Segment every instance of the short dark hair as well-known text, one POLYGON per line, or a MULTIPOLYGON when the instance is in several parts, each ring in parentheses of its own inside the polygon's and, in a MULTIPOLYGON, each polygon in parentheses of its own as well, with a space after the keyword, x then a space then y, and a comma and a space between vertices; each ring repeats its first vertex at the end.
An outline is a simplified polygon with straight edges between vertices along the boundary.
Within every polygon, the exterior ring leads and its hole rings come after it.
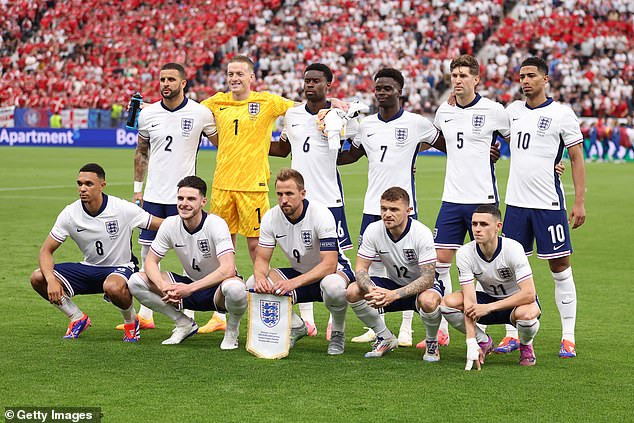
POLYGON ((186 79, 186 74, 185 69, 181 64, 173 62, 169 62, 162 66, 161 71, 166 70, 176 70, 178 71, 181 78, 182 79, 186 79))
POLYGON ((228 64, 231 63, 246 63, 248 66, 250 71, 253 72, 255 66, 253 61, 248 57, 244 55, 237 55, 228 60, 228 64))
POLYGON ((465 54, 459 56, 451 61, 450 66, 451 71, 458 67, 467 67, 473 76, 478 76, 480 73, 480 68, 478 60, 472 55, 465 54))
POLYGON ((533 66, 537 67, 538 71, 539 71, 545 75, 548 75, 549 70, 547 64, 542 58, 533 56, 526 59, 521 63, 520 68, 527 66, 533 66))
POLYGON ((207 190, 207 186, 204 180, 197 176, 187 176, 179 181, 177 185, 178 189, 185 187, 193 188, 199 190, 202 197, 206 197, 207 190))
POLYGON ((378 78, 385 77, 390 78, 396 81, 399 85, 401 89, 404 87, 404 78, 402 74, 399 70, 392 68, 383 68, 378 71, 374 77, 375 83, 378 78))
POLYGON ((403 200, 409 205, 410 200, 409 195, 406 190, 400 187, 392 187, 385 190, 381 196, 381 200, 392 202, 403 200))
POLYGON ((479 213, 490 214, 499 221, 502 221, 502 217, 501 212, 497 206, 493 204, 485 204, 479 206, 475 209, 474 214, 479 213))
POLYGON ((94 173, 101 179, 105 180, 105 175, 106 177, 105 171, 99 164, 93 163, 89 163, 85 165, 79 170, 80 174, 82 172, 87 172, 94 173))
POLYGON ((307 66, 304 72, 304 74, 309 71, 312 70, 318 71, 323 73, 328 83, 331 83, 333 79, 333 74, 330 68, 324 64, 320 63, 312 63, 307 66))
POLYGON ((300 172, 296 170, 289 168, 281 168, 276 177, 276 183, 279 181, 284 182, 290 180, 294 180, 298 187, 300 191, 304 190, 304 179, 300 172))

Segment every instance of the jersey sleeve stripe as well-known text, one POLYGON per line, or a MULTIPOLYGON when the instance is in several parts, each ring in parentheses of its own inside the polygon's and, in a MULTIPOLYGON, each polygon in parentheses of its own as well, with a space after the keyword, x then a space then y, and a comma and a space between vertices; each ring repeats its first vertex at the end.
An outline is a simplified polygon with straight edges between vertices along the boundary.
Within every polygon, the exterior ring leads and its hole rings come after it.
POLYGON ((260 246, 264 248, 275 248, 275 244, 267 244, 260 242, 259 241, 258 246, 260 246))
POLYGON ((531 277, 532 277, 532 273, 530 273, 520 278, 518 278, 516 282, 519 283, 528 279, 531 277))
POLYGON ((436 262, 436 258, 431 258, 433 259, 429 259, 421 261, 418 262, 419 265, 427 264, 436 262))
POLYGON ((64 239, 63 239, 57 236, 52 232, 50 232, 50 236, 57 241, 57 242, 62 243, 66 240, 64 239))
POLYGON ((150 246, 150 250, 156 255, 159 257, 163 258, 165 255, 164 253, 162 254, 150 246))
POLYGON ((152 221, 152 215, 150 214, 148 214, 148 219, 146 223, 146 227, 145 225, 144 229, 149 229, 150 226, 152 221))
POLYGON ((358 257, 360 257, 367 260, 373 260, 373 262, 376 256, 368 256, 361 253, 358 253, 358 257))
POLYGON ((464 280, 460 279, 459 281, 460 285, 465 285, 471 283, 473 283, 474 279, 475 278, 472 278, 464 280))
POLYGON ((583 138, 576 140, 567 144, 565 144, 566 148, 568 148, 583 142, 583 138))
POLYGON ((216 254, 217 257, 219 257, 225 254, 229 253, 233 253, 235 252, 233 248, 228 248, 230 249, 226 249, 216 254))

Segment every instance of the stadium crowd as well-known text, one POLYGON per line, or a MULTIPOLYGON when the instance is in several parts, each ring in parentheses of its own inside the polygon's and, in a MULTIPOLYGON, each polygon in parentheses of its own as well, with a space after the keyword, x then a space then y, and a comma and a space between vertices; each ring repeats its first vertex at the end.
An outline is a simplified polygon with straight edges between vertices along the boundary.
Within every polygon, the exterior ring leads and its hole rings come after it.
POLYGON ((0 71, 6 89, 0 91, 0 106, 45 107, 55 111, 69 107, 109 109, 113 101, 124 105, 133 91, 139 91, 155 101, 153 85, 160 64, 170 61, 183 62, 190 71, 190 97, 201 100, 226 87, 222 64, 238 50, 255 58, 258 78, 255 88, 298 99, 301 91, 301 72, 307 63, 320 61, 337 70, 332 92, 337 98, 358 97, 371 103, 371 76, 382 66, 389 64, 402 70, 410 83, 405 89, 408 110, 433 114, 442 93, 448 88, 447 70, 450 59, 460 54, 482 52, 483 93, 505 104, 521 96, 513 78, 521 59, 530 53, 546 56, 551 68, 551 96, 571 104, 578 115, 625 117, 633 110, 632 95, 634 72, 634 4, 626 0, 544 2, 533 0, 515 2, 491 1, 387 1, 377 5, 371 2, 274 0, 251 2, 236 0, 209 1, 203 0, 166 1, 152 0, 105 4, 96 0, 63 2, 36 0, 4 1, 0 2, 0 13, 11 18, 3 20, 0 36, 0 71))

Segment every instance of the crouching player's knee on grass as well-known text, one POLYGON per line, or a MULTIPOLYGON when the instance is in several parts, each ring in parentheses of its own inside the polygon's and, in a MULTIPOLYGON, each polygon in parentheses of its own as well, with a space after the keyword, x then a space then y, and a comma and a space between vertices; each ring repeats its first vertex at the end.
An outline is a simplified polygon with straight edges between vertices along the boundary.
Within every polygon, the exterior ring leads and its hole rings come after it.
POLYGON ((444 293, 443 286, 434 280, 436 256, 431 230, 410 216, 409 195, 403 188, 391 187, 382 194, 380 203, 381 220, 369 224, 364 233, 363 240, 359 248, 356 265, 356 274, 357 282, 350 285, 347 291, 347 299, 356 315, 364 324, 375 332, 377 337, 372 350, 364 355, 368 358, 381 357, 398 346, 398 340, 380 317, 381 312, 412 310, 419 311, 429 339, 423 359, 431 362, 439 360, 437 334, 441 319, 439 308, 440 299, 444 293), (387 277, 369 276, 370 263, 378 260, 385 266, 387 277))
POLYGON ((206 183, 196 176, 189 176, 178 182, 177 201, 178 215, 168 217, 159 230, 153 242, 145 263, 145 273, 136 273, 129 283, 130 292, 144 305, 167 316, 175 322, 175 328, 171 336, 162 343, 167 345, 178 344, 198 331, 198 327, 195 321, 184 313, 182 309, 205 311, 228 311, 226 331, 220 349, 238 349, 239 322, 247 307, 245 283, 237 276, 235 270, 234 250, 227 223, 216 215, 205 213, 202 209, 206 202, 206 183), (160 272, 159 263, 170 248, 174 250, 185 272, 185 276, 169 272, 160 272))
POLYGON ((465 369, 470 370, 475 362, 478 370, 484 362, 484 357, 493 351, 493 341, 475 323, 486 325, 497 324, 509 324, 517 327, 520 339, 520 357, 519 364, 523 366, 533 366, 536 361, 532 343, 539 328, 540 309, 533 281, 531 268, 521 245, 513 240, 497 236, 502 225, 500 210, 495 205, 484 205, 477 208, 472 217, 472 228, 475 240, 461 247, 458 251, 456 261, 459 271, 462 290, 451 294, 444 298, 441 306, 442 314, 452 326, 467 335, 467 363, 465 369), (475 286, 476 279, 481 284, 483 291, 476 291, 475 286))
POLYGON ((106 185, 105 172, 99 164, 91 163, 80 168, 77 183, 80 199, 66 207, 59 215, 55 224, 41 248, 38 259, 40 267, 30 275, 31 285, 40 295, 54 305, 71 320, 63 338, 77 338, 91 323, 90 319, 71 299, 74 295, 102 294, 120 310, 124 319, 124 342, 136 342, 139 338, 139 324, 126 283, 136 267, 131 259, 132 255, 130 240, 134 227, 157 230, 162 221, 128 202, 115 197, 106 195, 103 191, 106 185), (54 263, 53 254, 68 237, 74 240, 85 257, 81 263, 54 263))

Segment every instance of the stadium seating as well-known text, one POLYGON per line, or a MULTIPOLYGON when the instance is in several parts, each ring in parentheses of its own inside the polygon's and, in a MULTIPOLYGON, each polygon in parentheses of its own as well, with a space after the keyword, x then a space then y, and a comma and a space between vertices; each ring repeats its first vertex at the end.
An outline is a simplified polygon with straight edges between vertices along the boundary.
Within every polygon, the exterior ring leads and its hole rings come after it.
POLYGON ((0 71, 8 89, 0 90, 0 106, 44 107, 56 110, 72 107, 109 109, 113 101, 124 105, 133 91, 141 91, 149 102, 158 99, 155 79, 161 64, 170 61, 184 62, 190 73, 190 97, 200 100, 226 87, 221 64, 238 51, 256 58, 257 90, 267 90, 296 99, 300 97, 302 69, 308 62, 323 61, 337 71, 332 93, 336 97, 359 97, 371 103, 371 77, 381 66, 395 66, 406 73, 406 106, 412 111, 433 113, 442 92, 448 88, 447 70, 450 59, 461 53, 481 53, 483 78, 482 92, 505 104, 519 96, 515 73, 522 58, 535 53, 546 56, 551 66, 551 96, 571 103, 580 116, 625 116, 632 108, 632 81, 634 77, 633 4, 629 0, 544 2, 535 0, 523 0, 516 4, 500 0, 463 2, 452 0, 357 2, 346 0, 265 0, 259 1, 237 0, 132 0, 125 2, 101 2, 97 0, 46 1, 36 0, 0 1, 0 10, 4 17, 0 41, 0 71))

